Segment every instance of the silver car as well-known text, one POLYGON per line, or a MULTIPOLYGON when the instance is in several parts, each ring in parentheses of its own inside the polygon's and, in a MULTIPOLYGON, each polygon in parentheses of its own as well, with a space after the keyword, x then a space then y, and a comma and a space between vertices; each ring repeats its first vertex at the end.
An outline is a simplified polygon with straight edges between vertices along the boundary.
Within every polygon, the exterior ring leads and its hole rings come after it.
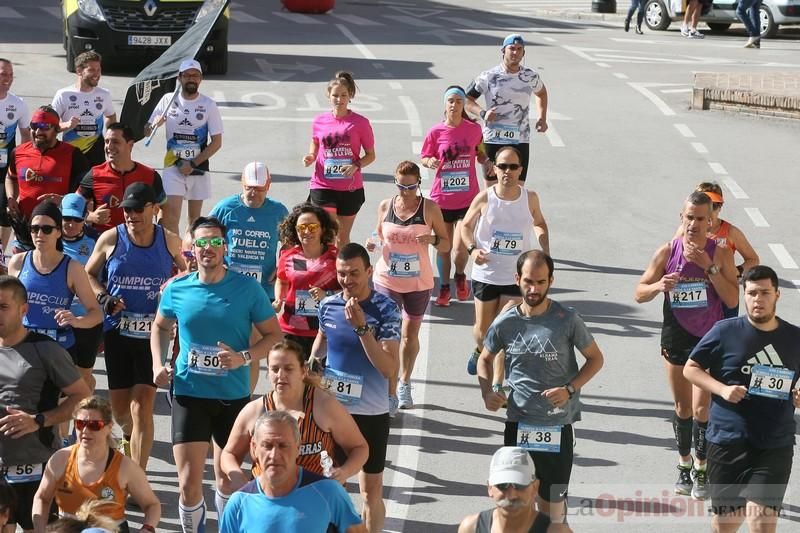
MULTIPOLYGON (((761 37, 775 37, 780 25, 800 25, 800 0, 762 0, 760 11, 761 31, 761 37)), ((650 30, 666 30, 673 21, 680 21, 683 17, 682 7, 684 3, 680 0, 647 0, 645 7, 645 23, 650 30)), ((738 2, 734 0, 714 0, 710 11, 699 19, 707 24, 712 31, 725 31, 734 23, 740 22, 735 12, 738 2)))

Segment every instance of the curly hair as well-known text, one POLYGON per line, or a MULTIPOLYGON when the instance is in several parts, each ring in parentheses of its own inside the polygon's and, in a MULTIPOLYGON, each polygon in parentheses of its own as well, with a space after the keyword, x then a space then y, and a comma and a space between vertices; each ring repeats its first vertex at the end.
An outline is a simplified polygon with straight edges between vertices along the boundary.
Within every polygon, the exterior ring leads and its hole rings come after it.
POLYGON ((326 245, 332 245, 335 241, 338 230, 338 223, 331 217, 329 213, 320 207, 307 203, 296 205, 289 214, 279 225, 279 238, 284 245, 297 246, 301 244, 295 227, 300 216, 305 213, 310 213, 315 215, 320 222, 322 231, 321 242, 326 245))

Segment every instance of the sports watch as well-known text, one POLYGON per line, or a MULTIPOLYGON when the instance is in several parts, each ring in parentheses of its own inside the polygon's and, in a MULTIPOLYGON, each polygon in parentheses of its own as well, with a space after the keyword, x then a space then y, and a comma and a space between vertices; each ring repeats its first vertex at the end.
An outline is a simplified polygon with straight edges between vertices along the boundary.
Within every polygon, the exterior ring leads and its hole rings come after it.
POLYGON ((572 399, 576 392, 576 390, 572 383, 568 383, 564 385, 564 387, 567 391, 570 399, 572 399))

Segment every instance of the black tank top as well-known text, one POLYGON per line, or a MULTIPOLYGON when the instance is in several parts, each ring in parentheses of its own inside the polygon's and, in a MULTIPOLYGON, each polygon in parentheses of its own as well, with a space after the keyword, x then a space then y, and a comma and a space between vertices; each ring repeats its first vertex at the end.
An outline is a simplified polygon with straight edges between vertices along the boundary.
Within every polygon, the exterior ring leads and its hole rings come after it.
MULTIPOLYGON (((478 521, 475 532, 478 533, 491 533, 491 531, 493 520, 493 509, 492 509, 479 513, 478 521)), ((528 533, 546 533, 551 521, 548 515, 540 512, 537 515, 528 533)))
POLYGON ((424 208, 425 198, 421 196, 418 207, 414 214, 406 220, 403 220, 398 217, 395 212, 394 206, 397 195, 392 200, 390 208, 385 215, 384 222, 390 223, 401 226, 416 225, 414 224, 422 225, 426 225, 424 214, 424 208))

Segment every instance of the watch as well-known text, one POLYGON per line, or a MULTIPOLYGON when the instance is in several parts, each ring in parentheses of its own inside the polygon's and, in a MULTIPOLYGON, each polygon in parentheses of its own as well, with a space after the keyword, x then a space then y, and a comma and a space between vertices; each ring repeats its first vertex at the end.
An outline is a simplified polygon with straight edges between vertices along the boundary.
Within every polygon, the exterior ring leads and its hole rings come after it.
POLYGON ((564 387, 567 391, 570 399, 572 399, 576 392, 576 390, 572 383, 568 383, 564 385, 564 387))
POLYGON ((473 243, 467 248, 468 256, 471 256, 472 252, 478 247, 473 243))
POLYGON ((240 355, 243 357, 244 361, 244 365, 248 366, 250 365, 252 361, 252 357, 249 351, 245 350, 240 352, 240 355))
POLYGON ((43 414, 39 413, 34 416, 34 419, 39 428, 44 428, 45 422, 45 418, 43 414))
POLYGON ((487 112, 485 109, 481 109, 481 110, 479 113, 479 115, 481 119, 485 119, 487 112))
POLYGON ((704 272, 709 275, 715 275, 720 273, 720 269, 718 265, 712 263, 712 265, 704 272))
POLYGON ((372 327, 366 324, 361 326, 360 326, 353 329, 357 336, 362 337, 368 332, 372 331, 372 327))

